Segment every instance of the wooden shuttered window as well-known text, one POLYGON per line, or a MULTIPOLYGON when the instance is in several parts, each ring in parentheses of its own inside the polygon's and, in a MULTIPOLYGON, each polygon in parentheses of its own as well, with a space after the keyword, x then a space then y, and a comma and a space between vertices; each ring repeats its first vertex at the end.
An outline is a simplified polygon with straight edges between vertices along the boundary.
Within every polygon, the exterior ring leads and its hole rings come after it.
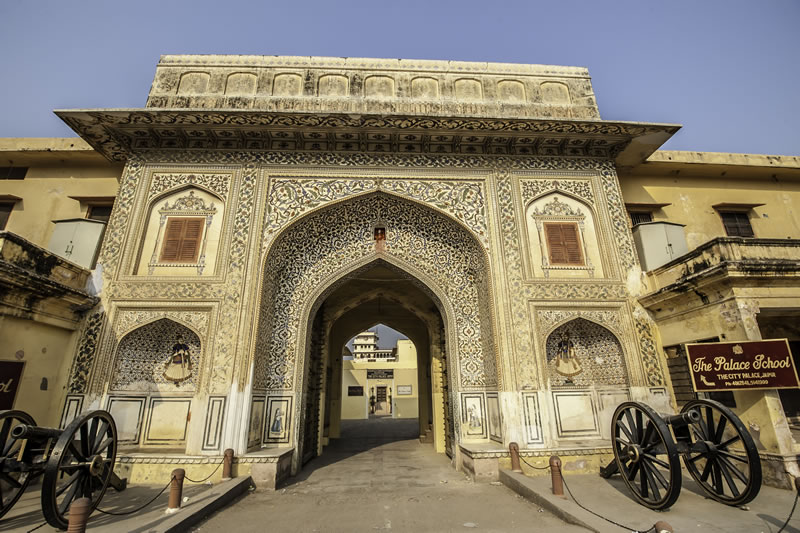
POLYGON ((580 239, 577 223, 545 223, 544 228, 549 255, 549 263, 552 265, 584 265, 583 255, 580 243, 580 239))
POLYGON ((193 218, 185 217, 169 217, 167 223, 159 262, 192 263, 197 263, 205 221, 204 217, 193 218))
POLYGON ((726 234, 729 236, 754 237, 754 233, 747 212, 739 211, 733 211, 727 212, 721 211, 720 213, 726 234))

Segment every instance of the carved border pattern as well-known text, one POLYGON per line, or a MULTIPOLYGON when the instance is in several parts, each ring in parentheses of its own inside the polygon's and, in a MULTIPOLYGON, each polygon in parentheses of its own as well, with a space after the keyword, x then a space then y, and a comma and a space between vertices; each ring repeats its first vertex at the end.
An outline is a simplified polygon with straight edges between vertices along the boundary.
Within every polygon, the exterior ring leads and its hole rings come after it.
POLYGON ((148 195, 148 201, 168 190, 186 185, 198 185, 216 193, 222 200, 227 201, 233 174, 184 173, 159 173, 153 174, 148 195))
POLYGON ((568 192, 584 200, 593 205, 595 200, 590 180, 577 178, 575 179, 524 179, 520 180, 520 184, 523 206, 524 206, 530 201, 547 192, 553 191, 568 192))
POLYGON ((623 329, 619 311, 615 310, 570 310, 549 309, 538 311, 538 323, 540 332, 543 337, 550 333, 554 326, 564 323, 572 319, 580 317, 604 326, 619 336, 623 333, 623 329))
POLYGON ((133 310, 118 310, 114 326, 114 330, 118 339, 144 324, 153 322, 162 318, 166 318, 194 328, 201 337, 201 341, 205 344, 209 323, 209 317, 208 312, 202 311, 155 310, 147 309, 137 309, 133 310))
POLYGON ((91 371, 95 356, 100 333, 105 319, 105 314, 102 310, 93 314, 89 317, 83 330, 79 346, 76 352, 71 371, 67 394, 80 394, 85 392, 88 385, 89 375, 91 371))
POLYGON ((634 311, 634 321, 639 342, 639 346, 645 370, 645 374, 647 381, 650 386, 665 386, 666 384, 656 348, 656 342, 653 333, 651 321, 636 315, 634 311))

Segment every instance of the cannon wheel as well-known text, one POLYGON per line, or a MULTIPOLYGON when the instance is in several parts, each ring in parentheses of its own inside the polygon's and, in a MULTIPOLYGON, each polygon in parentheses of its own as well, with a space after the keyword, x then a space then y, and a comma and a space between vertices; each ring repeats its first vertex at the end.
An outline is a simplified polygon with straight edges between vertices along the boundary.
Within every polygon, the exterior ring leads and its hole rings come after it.
POLYGON ((652 408, 640 402, 623 402, 615 411, 612 421, 612 433, 614 454, 620 474, 636 499, 642 504, 652 509, 659 510, 669 508, 678 498, 681 487, 681 471, 678 451, 667 424, 652 408))
POLYGON ((109 412, 98 410, 82 414, 68 425, 57 441, 46 464, 41 495, 43 512, 46 520, 51 526, 66 530, 68 523, 67 514, 71 504, 76 498, 87 497, 91 502, 91 513, 99 503, 107 488, 113 471, 117 449, 117 433, 114 421, 109 412))
MULTIPOLYGON (((23 411, 15 410, 0 411, 0 461, 6 458, 16 459, 22 444, 21 440, 11 436, 11 430, 19 424, 36 425, 33 417, 23 411)), ((0 518, 7 513, 21 496, 32 477, 29 472, 8 472, 0 471, 0 518)))
POLYGON ((682 413, 695 408, 701 415, 700 421, 690 426, 691 442, 688 453, 684 454, 684 462, 690 474, 706 493, 715 500, 730 505, 743 505, 753 500, 759 493, 762 480, 762 474, 758 451, 751 436, 739 418, 728 408, 716 401, 704 399, 689 401, 682 409, 682 413))

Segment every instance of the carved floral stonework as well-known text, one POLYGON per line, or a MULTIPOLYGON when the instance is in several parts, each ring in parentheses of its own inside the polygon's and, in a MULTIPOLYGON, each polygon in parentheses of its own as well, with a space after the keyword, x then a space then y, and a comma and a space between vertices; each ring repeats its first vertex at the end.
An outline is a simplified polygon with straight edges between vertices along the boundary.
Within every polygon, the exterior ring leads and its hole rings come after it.
POLYGON ((148 193, 148 199, 152 199, 167 191, 188 185, 197 185, 213 192, 224 201, 228 198, 232 178, 232 174, 202 173, 154 173, 151 179, 151 183, 148 193))
POLYGON ((101 330, 104 323, 105 313, 101 311, 91 314, 86 322, 80 338, 80 342, 75 356, 70 374, 68 389, 68 394, 79 394, 86 391, 90 374, 93 366, 101 330))
POLYGON ((290 390, 297 387, 296 369, 303 356, 304 345, 298 337, 303 309, 307 309, 309 296, 335 273, 374 253, 373 225, 378 219, 386 226, 385 254, 402 258, 414 258, 414 265, 427 275, 453 301, 458 348, 455 356, 461 387, 468 389, 494 386, 496 379, 494 352, 485 353, 492 340, 491 321, 481 315, 481 310, 489 309, 479 301, 488 298, 486 263, 483 252, 475 240, 451 220, 418 204, 377 193, 334 205, 300 221, 271 246, 267 262, 262 301, 271 302, 261 311, 254 388, 261 390, 290 390))
POLYGON ((529 202, 542 195, 549 192, 566 192, 584 200, 591 205, 594 204, 594 195, 590 181, 587 179, 576 179, 572 178, 556 179, 524 179, 520 180, 520 186, 523 205, 527 205, 529 202))
MULTIPOLYGON (((588 171, 596 173, 608 211, 615 252, 623 273, 635 265, 632 242, 612 161, 582 157, 521 157, 470 155, 382 154, 322 152, 268 152, 150 151, 147 156, 159 164, 208 165, 231 164, 243 165, 238 195, 231 205, 235 209, 228 272, 224 283, 213 284, 182 281, 142 284, 117 281, 120 255, 129 223, 137 185, 144 175, 145 161, 136 157, 129 160, 121 180, 119 195, 101 254, 108 298, 141 299, 212 299, 221 302, 217 332, 208 353, 213 354, 210 376, 213 390, 227 390, 236 361, 246 357, 247 343, 239 339, 239 321, 251 297, 244 293, 245 262, 254 224, 254 209, 261 169, 288 165, 351 168, 360 175, 368 168, 495 169, 495 197, 509 302, 507 313, 513 341, 511 359, 522 360, 533 354, 526 304, 530 300, 554 299, 625 300, 629 295, 622 281, 568 283, 556 281, 530 283, 524 282, 518 223, 513 184, 513 171, 588 171)), ((486 194, 475 180, 434 180, 357 178, 355 173, 352 178, 270 179, 266 202, 269 207, 261 230, 259 248, 264 249, 267 235, 276 236, 278 231, 310 210, 360 192, 365 193, 382 188, 395 194, 410 197, 444 211, 469 228, 486 245, 487 224, 486 194), (456 201, 468 197, 473 203, 456 201), (278 200, 279 191, 287 200, 278 200)), ((648 381, 652 385, 663 384, 651 324, 644 318, 636 323, 636 331, 648 381)), ((586 180, 525 179, 521 182, 538 184, 522 186, 525 196, 547 192, 548 188, 571 193, 588 201, 598 201, 586 180)), ((180 185, 180 178, 152 182, 155 189, 147 191, 150 198, 180 185)), ((216 185, 198 183, 222 195, 231 193, 231 184, 220 175, 216 185), (218 188, 228 183, 226 191, 218 188)), ((527 388, 540 386, 535 375, 517 376, 518 386, 527 388)), ((203 172, 170 172, 174 176, 203 176, 203 172)), ((491 309, 491 303, 481 303, 482 312, 491 309)))
POLYGON ((450 214, 471 229, 484 246, 488 247, 488 240, 484 191, 482 183, 458 181, 420 180, 387 179, 380 182, 380 189, 390 191, 417 200, 436 207, 450 214))
POLYGON ((377 186, 377 180, 371 179, 353 179, 273 178, 270 182, 270 190, 268 194, 268 200, 269 210, 264 229, 262 244, 262 251, 266 251, 269 244, 279 231, 291 221, 308 211, 333 201, 364 192, 376 190, 377 186))
POLYGON ((144 324, 165 318, 190 326, 203 337, 207 334, 209 325, 209 312, 197 311, 163 310, 139 309, 135 310, 118 310, 114 326, 114 331, 119 338, 136 328, 144 324))
POLYGON ((613 310, 582 310, 572 309, 568 310, 552 309, 538 311, 537 316, 540 333, 543 335, 549 334, 552 329, 556 326, 578 317, 593 321, 610 329, 617 334, 621 334, 623 330, 619 311, 613 310))

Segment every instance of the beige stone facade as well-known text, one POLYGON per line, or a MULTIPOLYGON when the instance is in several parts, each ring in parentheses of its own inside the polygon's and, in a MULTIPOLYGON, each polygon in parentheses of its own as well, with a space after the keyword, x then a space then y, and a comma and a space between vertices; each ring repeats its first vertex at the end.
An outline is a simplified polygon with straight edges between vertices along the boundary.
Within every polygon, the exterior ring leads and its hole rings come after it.
MULTIPOLYGON (((343 408, 342 346, 357 333, 379 322, 405 333, 417 348, 420 428, 431 428, 436 449, 453 457, 455 465, 473 471, 506 460, 509 442, 516 442, 532 458, 559 452, 570 469, 587 469, 609 458, 609 418, 619 401, 643 400, 664 413, 676 406, 665 347, 722 333, 719 328, 741 328, 741 338, 754 338, 747 328, 769 294, 778 308, 791 307, 797 284, 787 268, 771 271, 783 285, 748 293, 729 324, 710 322, 702 333, 680 325, 684 311, 725 317, 702 299, 683 302, 694 292, 664 289, 681 281, 681 259, 643 274, 628 212, 641 212, 685 225, 691 253, 725 255, 700 245, 725 232, 714 211, 757 203, 756 236, 783 241, 755 244, 757 255, 796 264, 788 238, 800 237, 793 211, 799 166, 797 159, 655 152, 679 125, 601 121, 585 68, 453 62, 244 56, 164 56, 160 62, 145 109, 56 111, 71 127, 108 160, 125 166, 95 275, 102 282, 98 306, 87 314, 63 402, 65 418, 91 407, 109 408, 117 421, 128 465, 211 460, 232 446, 246 468, 279 477, 299 470, 334 437, 343 408), (559 241, 572 251, 563 257, 556 250, 559 241)), ((764 457, 783 467, 794 444, 776 393, 751 393, 742 414, 783 428, 774 440, 764 434, 764 457)))

